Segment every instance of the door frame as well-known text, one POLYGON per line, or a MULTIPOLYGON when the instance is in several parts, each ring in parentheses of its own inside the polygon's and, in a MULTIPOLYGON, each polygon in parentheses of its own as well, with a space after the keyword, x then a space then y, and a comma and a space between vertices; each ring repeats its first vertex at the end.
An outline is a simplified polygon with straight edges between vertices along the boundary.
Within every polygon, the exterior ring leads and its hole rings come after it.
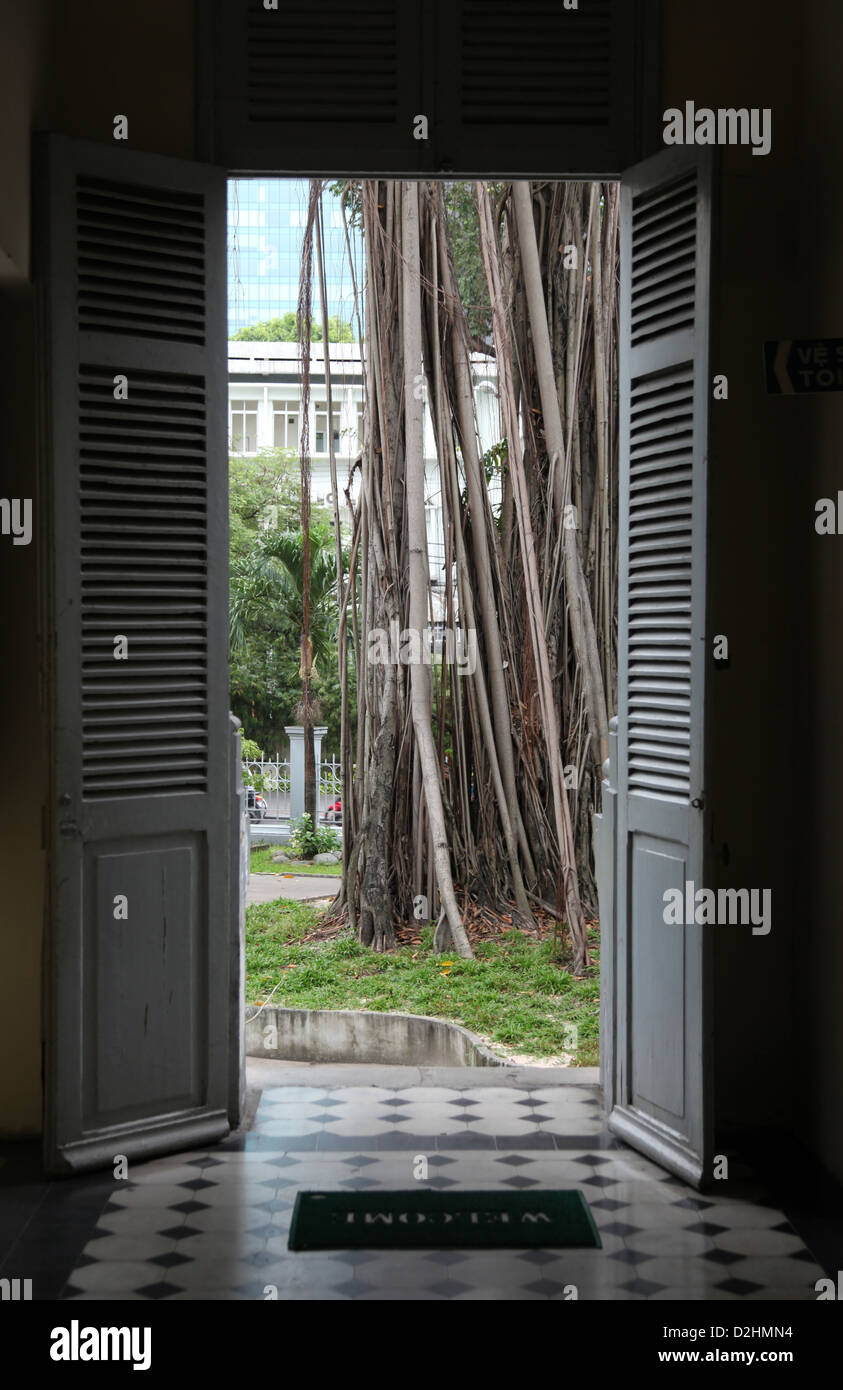
MULTIPOLYGON (((611 966, 612 991, 607 1019, 609 1032, 601 1017, 601 1058, 606 1057, 609 1070, 604 1072, 604 1082, 609 1100, 615 1094, 623 1096, 628 1066, 628 1060, 621 1045, 624 1006, 619 999, 619 981, 617 969, 611 966)), ((626 870, 620 873, 620 863, 612 864, 614 879, 612 920, 601 923, 601 958, 607 958, 612 962, 619 961, 618 948, 622 941, 618 929, 620 903, 628 911, 625 895, 628 891, 626 870)), ((46 930, 47 950, 45 956, 45 1006, 48 1018, 52 1015, 53 1003, 50 987, 50 961, 55 957, 53 910, 56 871, 54 819, 48 814, 47 835, 50 891, 46 930)), ((232 1051, 229 1068, 229 1083, 231 1099, 229 1115, 233 1126, 243 1110, 245 1053, 243 1043, 243 1010, 232 1004, 232 1018, 238 1025, 239 1051, 236 1045, 232 1051)), ((223 178, 305 178, 322 175, 299 169, 274 168, 257 170, 220 169, 223 178)), ((232 912, 231 961, 234 974, 243 969, 243 933, 242 914, 237 919, 232 912)), ((361 177, 382 177, 420 180, 424 178, 472 179, 473 173, 407 171, 403 173, 357 175, 361 177)), ((552 181, 613 182, 624 183, 626 170, 601 172, 588 179, 581 174, 554 173, 552 181)), ((48 687, 53 692, 56 686, 55 647, 51 623, 44 626, 46 651, 45 669, 48 687)), ((53 589, 52 573, 56 555, 54 534, 55 518, 50 509, 46 525, 48 538, 47 565, 48 579, 45 587, 49 593, 53 589)), ((237 792, 233 779, 227 796, 228 838, 231 844, 235 840, 233 820, 237 792)), ((41 422, 45 441, 51 437, 49 412, 42 394, 41 422)), ((709 1109, 713 1076, 709 1049, 704 1070, 709 1109)), ((703 985, 704 995, 710 999, 711 953, 707 951, 703 985)), ((51 777, 54 766, 54 748, 57 729, 54 717, 50 729, 51 745, 51 777)), ((617 797, 618 835, 622 834, 623 814, 617 797)), ((45 1136, 47 1131, 48 1087, 44 1085, 45 1136)), ((713 199, 716 193, 717 175, 714 171, 711 180, 710 191, 713 199)), ((229 871, 232 883, 236 882, 235 862, 232 857, 229 871)), ((227 279, 227 266, 224 252, 220 271, 227 279)), ((38 451, 43 461, 49 452, 45 447, 38 451)), ((236 755, 232 749, 231 769, 236 769, 236 755)), ((55 802, 55 788, 51 788, 50 806, 55 802)), ((220 351, 224 359, 226 338, 222 340, 220 351)), ((45 1026, 44 1048, 48 1051, 47 1030, 45 1026)), ((702 368, 696 363, 697 378, 701 378, 702 368)), ((708 363, 706 359, 704 375, 707 381, 708 363)), ((43 305, 40 314, 43 332, 43 305)), ((43 496, 51 496, 47 486, 43 496)), ((228 398, 226 373, 226 411, 228 398)), ((656 68, 648 67, 652 76, 656 68)), ((213 343, 208 350, 215 351, 213 343)), ((240 990, 242 996, 242 972, 240 990)))

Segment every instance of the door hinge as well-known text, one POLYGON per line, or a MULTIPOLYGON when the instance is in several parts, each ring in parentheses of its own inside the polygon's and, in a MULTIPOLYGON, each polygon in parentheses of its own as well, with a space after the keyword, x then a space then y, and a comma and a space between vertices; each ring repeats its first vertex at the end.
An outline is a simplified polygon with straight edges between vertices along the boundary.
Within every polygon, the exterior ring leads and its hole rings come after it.
POLYGON ((704 797, 697 797, 691 800, 691 807, 698 809, 704 809, 705 805, 705 801, 704 797))

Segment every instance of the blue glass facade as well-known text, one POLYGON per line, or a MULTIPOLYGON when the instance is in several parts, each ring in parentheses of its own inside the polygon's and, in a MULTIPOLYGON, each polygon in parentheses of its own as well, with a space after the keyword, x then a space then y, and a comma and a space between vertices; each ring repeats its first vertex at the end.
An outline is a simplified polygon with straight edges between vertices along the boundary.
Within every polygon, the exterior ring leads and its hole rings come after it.
MULTIPOLYGON (((306 218, 309 185, 307 180, 255 178, 230 179, 228 185, 228 312, 230 336, 247 326, 297 310, 303 228, 306 218)), ((353 280, 349 267, 340 201, 327 189, 323 197, 326 281, 330 316, 337 316, 352 324, 356 338, 357 328, 353 308, 353 280)), ((362 251, 359 236, 350 228, 358 285, 362 290, 362 251)), ((314 317, 321 318, 318 282, 314 277, 313 295, 314 317)))

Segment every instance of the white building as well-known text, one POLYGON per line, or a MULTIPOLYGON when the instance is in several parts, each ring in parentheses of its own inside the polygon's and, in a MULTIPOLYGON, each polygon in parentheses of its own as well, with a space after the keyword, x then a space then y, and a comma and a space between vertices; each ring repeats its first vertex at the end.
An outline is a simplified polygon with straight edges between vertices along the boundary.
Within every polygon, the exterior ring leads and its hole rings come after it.
MULTIPOLYGON (((229 415, 229 447, 232 454, 257 457, 263 449, 280 448, 299 450, 302 430, 301 359, 299 345, 287 342, 244 342, 231 340, 228 346, 229 415)), ((348 520, 344 494, 350 466, 362 447, 364 426, 364 367, 359 343, 330 344, 332 422, 341 518, 348 520)), ((314 505, 333 506, 330 470, 327 400, 323 343, 311 344, 309 431, 311 462, 311 497, 314 505)), ((444 588, 444 542, 439 475, 431 417, 425 406, 426 501, 431 578, 437 588, 444 588)), ((494 359, 473 353, 472 362, 480 450, 482 454, 502 438, 494 359)), ((360 483, 359 469, 354 478, 352 495, 356 500, 360 483)))

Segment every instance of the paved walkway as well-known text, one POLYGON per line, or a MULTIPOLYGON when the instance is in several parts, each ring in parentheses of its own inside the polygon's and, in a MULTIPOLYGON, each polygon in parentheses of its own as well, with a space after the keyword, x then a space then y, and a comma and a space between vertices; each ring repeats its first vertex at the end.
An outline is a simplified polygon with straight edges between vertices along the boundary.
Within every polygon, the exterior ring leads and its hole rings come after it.
POLYGON ((247 893, 247 904, 269 902, 284 899, 300 901, 315 899, 334 898, 342 881, 336 876, 298 875, 289 877, 268 873, 254 873, 250 875, 247 893))
POLYGON ((315 1066, 249 1062, 249 1085, 261 1091, 254 1125, 209 1148, 130 1165, 128 1181, 115 1182, 110 1174, 49 1184, 59 1198, 76 1198, 62 1225, 46 1200, 6 1260, 10 1271, 33 1278, 33 1296, 69 1299, 264 1300, 271 1285, 281 1300, 564 1300, 575 1284, 579 1300, 812 1300, 821 1271, 795 1231, 761 1188, 736 1172, 703 1197, 621 1142, 607 1130, 595 1077, 568 1068, 551 1074, 530 1068, 432 1068, 315 1066), (601 1249, 340 1250, 297 1253, 286 1248, 290 1221, 298 1190, 370 1191, 420 1188, 532 1193, 540 1204, 543 1189, 578 1188, 586 1197, 601 1235, 601 1249), (419 1179, 419 1157, 426 1158, 426 1175, 419 1179))

